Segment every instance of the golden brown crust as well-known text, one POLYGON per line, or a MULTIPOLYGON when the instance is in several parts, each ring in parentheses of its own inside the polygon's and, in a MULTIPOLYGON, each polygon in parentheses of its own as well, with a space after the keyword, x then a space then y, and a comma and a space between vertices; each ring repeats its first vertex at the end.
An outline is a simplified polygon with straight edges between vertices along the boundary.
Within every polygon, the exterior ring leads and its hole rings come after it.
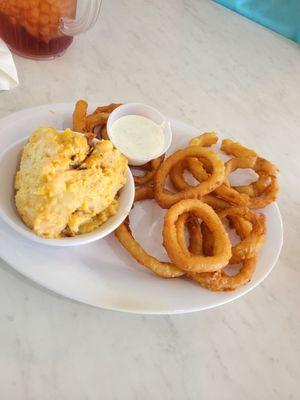
POLYGON ((73 130, 77 132, 81 132, 83 133, 87 131, 86 128, 86 119, 88 104, 85 100, 80 100, 76 102, 75 108, 73 114, 73 130))

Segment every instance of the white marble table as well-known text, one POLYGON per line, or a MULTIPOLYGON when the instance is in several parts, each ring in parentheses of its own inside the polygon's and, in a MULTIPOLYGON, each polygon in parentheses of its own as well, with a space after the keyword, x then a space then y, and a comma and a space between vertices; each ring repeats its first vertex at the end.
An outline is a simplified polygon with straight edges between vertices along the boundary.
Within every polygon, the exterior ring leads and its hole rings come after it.
POLYGON ((285 243, 278 265, 262 285, 242 299, 217 309, 187 315, 164 317, 129 315, 92 308, 63 298, 39 287, 19 275, 2 261, 0 271, 0 398, 4 400, 163 399, 244 399, 300 399, 299 355, 300 247, 298 242, 300 217, 299 183, 300 171, 300 48, 295 44, 207 0, 166 1, 114 0, 105 2, 100 23, 90 32, 78 38, 65 56, 54 62, 35 62, 15 57, 21 84, 16 90, 0 93, 0 117, 25 107, 46 103, 72 101, 80 97, 101 103, 135 100, 152 104, 170 115, 193 124, 201 129, 217 130, 237 136, 277 162, 281 170, 281 193, 279 201, 284 221, 285 243))

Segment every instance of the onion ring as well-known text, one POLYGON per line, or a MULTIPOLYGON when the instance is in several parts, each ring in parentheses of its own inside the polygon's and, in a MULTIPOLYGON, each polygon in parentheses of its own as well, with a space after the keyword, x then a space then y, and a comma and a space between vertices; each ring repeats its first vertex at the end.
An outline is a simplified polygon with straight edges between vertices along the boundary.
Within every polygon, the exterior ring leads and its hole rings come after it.
POLYGON ((194 138, 189 141, 189 146, 198 146, 209 147, 212 145, 217 143, 218 139, 218 137, 216 133, 212 132, 205 132, 199 136, 194 138))
MULTIPOLYGON (((242 207, 233 207, 220 211, 218 214, 221 219, 228 218, 232 226, 241 239, 240 243, 232 247, 232 256, 228 264, 238 264, 246 259, 256 256, 263 244, 265 239, 265 219, 262 214, 258 215, 252 213, 249 209, 242 207)), ((202 223, 201 226, 203 241, 202 245, 204 254, 211 255, 213 251, 214 245, 213 235, 211 233, 208 227, 202 223)))
MULTIPOLYGON (((232 247, 232 256, 229 262, 231 264, 237 264, 241 262, 246 259, 256 256, 259 250, 262 246, 264 242, 265 238, 265 219, 263 214, 256 215, 246 208, 240 207, 233 207, 220 211, 218 214, 221 219, 223 219, 229 216, 239 216, 251 223, 252 227, 250 232, 248 232, 246 237, 242 239, 240 243, 232 247)), ((244 227, 239 224, 239 232, 236 232, 239 234, 244 227)), ((235 221, 233 218, 232 222, 234 227, 235 221)))
POLYGON ((149 269, 157 275, 164 278, 173 278, 178 277, 184 275, 184 271, 183 271, 172 264, 167 262, 162 262, 158 260, 150 255, 137 243, 132 234, 129 224, 129 217, 127 217, 125 221, 115 230, 115 234, 121 244, 131 255, 135 260, 149 269))
MULTIPOLYGON (((164 278, 175 278, 184 275, 184 271, 178 268, 174 264, 167 262, 162 262, 158 260, 150 255, 143 249, 141 245, 137 243, 132 234, 129 223, 129 215, 122 224, 114 231, 115 235, 118 239, 121 244, 131 255, 135 260, 149 269, 157 275, 164 278)), ((147 186, 142 188, 137 189, 135 198, 135 202, 140 200, 147 199, 153 197, 153 192, 152 188, 147 186)))
POLYGON ((102 139, 109 140, 110 140, 107 133, 107 128, 105 124, 101 129, 100 131, 100 135, 102 139))
POLYGON ((220 198, 219 198, 212 194, 210 194, 203 196, 201 199, 201 201, 207 204, 213 208, 215 210, 221 210, 230 207, 230 204, 224 200, 220 198))
POLYGON ((214 190, 223 183, 225 176, 225 169, 223 163, 217 154, 212 151, 199 146, 191 146, 176 152, 164 161, 159 168, 154 178, 154 185, 155 199, 162 208, 168 208, 180 200, 192 198, 200 198, 214 190), (195 186, 176 193, 172 193, 164 188, 165 181, 170 171, 174 165, 187 157, 196 157, 201 159, 205 159, 211 163, 212 167, 212 172, 209 178, 205 181, 195 186))
POLYGON ((210 230, 206 224, 202 222, 201 225, 202 242, 202 246, 203 254, 207 256, 212 256, 214 251, 214 238, 210 230))
POLYGON ((135 191, 135 195, 134 202, 135 202, 147 199, 153 199, 154 197, 153 187, 149 186, 142 186, 138 188, 137 187, 135 191))
POLYGON ((249 282, 254 272, 256 267, 257 258, 255 255, 254 257, 244 260, 241 268, 239 272, 235 275, 229 275, 225 272, 223 270, 219 270, 215 272, 197 273, 188 273, 188 277, 189 277, 198 283, 203 287, 212 291, 232 291, 249 282))
MULTIPOLYGON (((170 179, 175 189, 180 190, 184 190, 193 186, 188 185, 183 176, 184 169, 187 169, 187 160, 191 159, 187 159, 174 165, 170 172, 170 179)), ((195 146, 208 147, 218 142, 218 136, 213 132, 206 132, 197 137, 190 139, 189 146, 195 146)), ((203 176, 206 172, 204 169, 201 162, 195 158, 199 165, 199 168, 203 168, 203 176)), ((208 179, 208 175, 206 178, 201 179, 203 180, 208 179)))
POLYGON ((148 183, 152 181, 159 167, 163 161, 164 159, 164 155, 161 156, 155 159, 151 160, 150 165, 151 165, 151 169, 148 171, 142 176, 134 176, 134 180, 135 184, 139 185, 143 185, 148 183))
MULTIPOLYGON (((251 258, 243 260, 241 269, 236 275, 228 275, 223 269, 216 272, 195 274, 189 272, 188 276, 202 286, 213 291, 232 291, 245 284, 250 280, 255 270, 257 258, 256 255, 251 258)), ((234 216, 229 218, 234 218, 233 227, 241 238, 245 238, 250 234, 251 229, 247 223, 242 217, 234 216), (236 221, 237 217, 241 219, 239 226, 237 226, 236 221)), ((201 227, 203 239, 203 248, 204 254, 211 254, 213 247, 213 236, 205 224, 201 224, 201 227)))
POLYGON ((231 256, 231 244, 224 227, 218 216, 212 208, 198 199, 186 199, 175 204, 165 213, 163 232, 163 243, 170 258, 176 266, 186 271, 197 272, 204 272, 215 271, 225 266, 228 262, 231 256), (178 241, 176 226, 177 221, 180 215, 187 212, 194 214, 197 218, 201 218, 208 225, 209 229, 213 232, 215 241, 214 250, 214 254, 211 256, 192 255, 188 250, 182 248, 178 241))
POLYGON ((233 189, 239 192, 245 192, 245 190, 248 190, 249 196, 248 204, 249 208, 263 208, 276 200, 278 194, 279 188, 277 177, 277 170, 275 166, 268 161, 262 158, 258 158, 253 169, 257 173, 259 177, 257 181, 250 184, 240 187, 238 186, 233 189))
POLYGON ((75 108, 73 114, 73 130, 76 132, 81 132, 83 133, 87 131, 86 126, 86 116, 87 112, 88 104, 85 100, 80 100, 76 102, 75 108))
POLYGON ((262 208, 275 201, 277 197, 279 189, 277 178, 277 170, 275 166, 268 161, 259 157, 254 165, 253 170, 257 173, 259 177, 256 182, 250 183, 252 184, 233 187, 233 189, 240 193, 248 195, 248 199, 247 206, 250 208, 256 208, 254 209, 262 208))
POLYGON ((188 250, 193 254, 202 254, 202 237, 201 228, 199 223, 196 217, 193 214, 185 213, 179 216, 176 224, 177 236, 179 245, 184 248, 186 247, 185 240, 185 225, 189 233, 189 245, 188 250))
MULTIPOLYGON (((259 176, 257 181, 248 185, 233 187, 237 192, 248 194, 249 198, 247 206, 250 208, 262 208, 276 200, 279 189, 277 178, 278 169, 271 163, 267 160, 261 157, 257 157, 257 159, 253 169, 259 176)), ((237 157, 243 157, 246 155, 256 154, 254 151, 243 146, 239 143, 226 139, 222 141, 221 149, 227 154, 237 157)))
POLYGON ((222 142, 220 149, 224 152, 229 155, 234 155, 232 156, 240 158, 247 157, 257 157, 257 153, 253 150, 249 149, 242 145, 238 142, 234 142, 230 139, 223 139, 222 142))
MULTIPOLYGON (((257 258, 256 255, 243 261, 239 272, 234 275, 228 275, 223 269, 215 272, 193 273, 187 273, 187 276, 201 285, 201 286, 213 291, 232 291, 245 284, 250 280, 255 270, 257 258)), ((203 251, 207 256, 213 252, 213 236, 205 224, 201 223, 201 227, 203 240, 203 251)), ((241 224, 239 234, 246 238, 249 233, 249 228, 247 224, 241 224)), ((234 227, 238 234, 238 230, 234 222, 234 227)), ((240 218, 244 221, 240 216, 235 218, 240 218)))
MULTIPOLYGON (((270 177, 271 182, 260 194, 256 191, 254 192, 254 196, 250 196, 249 199, 248 204, 249 208, 254 209, 260 209, 265 207, 275 201, 276 201, 277 196, 279 191, 279 187, 277 179, 273 177, 270 177)), ((239 187, 234 188, 238 191, 240 190, 239 187)))
MULTIPOLYGON (((175 188, 181 190, 194 187, 187 184, 183 177, 183 171, 186 167, 199 182, 207 180, 209 177, 209 175, 204 167, 203 168, 202 162, 195 158, 188 158, 185 163, 180 165, 173 171, 172 177, 170 177, 175 188)), ((232 187, 227 183, 224 183, 214 190, 213 194, 220 197, 229 202, 238 205, 247 205, 249 201, 249 197, 244 193, 239 193, 236 189, 232 187)), ((255 164, 256 158, 252 157, 253 158, 235 158, 230 160, 225 163, 225 175, 227 180, 230 173, 239 168, 253 168, 255 164)))
MULTIPOLYGON (((206 181, 209 177, 210 168, 206 161, 203 167, 203 161, 196 158, 187 158, 174 166, 170 172, 170 179, 176 190, 183 191, 194 187, 186 182, 183 175, 185 169, 189 170, 194 177, 199 182, 206 181)), ((234 150, 238 149, 241 156, 238 162, 227 162, 225 165, 226 177, 237 168, 253 168, 256 160, 256 153, 244 147, 238 143, 235 143, 229 140, 223 140, 222 144, 234 150), (237 164, 235 168, 232 167, 237 164)), ((239 192, 233 188, 231 188, 228 182, 225 182, 217 188, 213 193, 227 201, 236 205, 246 205, 250 198, 244 194, 239 192)), ((218 139, 217 135, 214 133, 205 133, 193 139, 189 143, 189 145, 193 145, 210 146, 216 143, 218 139)))
POLYGON ((230 227, 235 230, 237 234, 241 239, 242 240, 246 238, 250 234, 252 230, 252 223, 242 217, 237 215, 228 215, 227 217, 228 221, 229 219, 230 227))
MULTIPOLYGON (((238 158, 230 160, 225 164, 226 178, 232 172, 238 168, 252 168, 259 176, 258 180, 250 185, 231 187, 224 183, 215 190, 214 194, 235 205, 248 206, 251 208, 262 208, 276 200, 279 188, 276 177, 277 173, 277 168, 267 160, 257 156, 256 152, 243 146, 239 143, 228 139, 223 139, 221 149, 228 154, 238 158)), ((183 173, 184 169, 188 169, 199 182, 206 180, 208 176, 207 172, 200 161, 194 158, 189 158, 182 164, 177 164, 170 173, 170 178, 174 186, 178 190, 185 190, 193 187, 186 182, 183 177, 183 173)))
MULTIPOLYGON (((164 278, 173 278, 181 276, 185 274, 185 272, 179 269, 171 263, 166 262, 162 262, 151 256, 137 243, 133 237, 129 224, 129 217, 127 217, 125 221, 115 230, 115 235, 126 250, 141 264, 148 268, 157 275, 164 278)), ((183 226, 187 223, 189 233, 192 239, 190 245, 191 251, 200 251, 202 240, 200 226, 197 219, 187 213, 180 216, 180 222, 183 226)), ((149 186, 137 188, 135 196, 135 202, 146 199, 153 198, 153 189, 149 186)))
POLYGON ((123 104, 121 103, 111 103, 111 104, 103 106, 101 106, 97 107, 93 113, 93 114, 97 114, 105 112, 106 113, 110 113, 117 108, 123 104))
POLYGON ((197 169, 198 183, 207 180, 209 176, 203 166, 202 162, 196 158, 188 158, 174 165, 174 167, 170 170, 170 174, 169 174, 171 182, 175 189, 180 191, 188 189, 195 187, 194 185, 189 185, 185 180, 183 174, 185 169, 191 172, 189 168, 189 162, 197 165, 197 169), (201 180, 200 178, 201 175, 201 180))
POLYGON ((100 125, 106 124, 110 113, 103 113, 105 112, 101 113, 92 114, 86 117, 86 129, 89 131, 93 132, 94 128, 100 125))
MULTIPOLYGON (((218 196, 231 203, 238 205, 246 205, 249 200, 247 196, 243 194, 238 192, 233 188, 226 182, 221 185, 215 189, 214 194, 218 196)), ((226 180, 231 172, 239 168, 251 168, 255 163, 255 158, 237 158, 230 160, 225 163, 225 174, 226 180)), ((203 168, 199 170, 199 167, 194 159, 188 160, 188 165, 189 169, 193 175, 197 179, 206 179, 207 173, 204 169, 204 175, 203 172, 203 168)))
POLYGON ((138 166, 134 166, 135 169, 138 169, 150 171, 152 169, 151 165, 151 161, 148 162, 142 165, 138 166))
MULTIPOLYGON (((251 278, 255 270, 256 264, 256 255, 254 257, 244 260, 240 271, 234 275, 228 275, 225 271, 221 270, 213 272, 208 272, 198 273, 188 272, 187 276, 209 290, 216 291, 229 291, 234 290, 248 282, 251 278)), ((206 224, 202 223, 201 226, 203 240, 201 248, 206 256, 213 254, 214 248, 213 236, 208 228, 206 224)), ((179 219, 186 214, 182 214, 178 219, 177 226, 177 236, 181 247, 187 251, 184 236, 184 224, 188 218, 179 219)), ((247 225, 243 224, 239 226, 243 237, 247 236, 249 232, 247 225)), ((199 244, 195 248, 195 254, 199 254, 199 244)), ((193 237, 191 235, 190 240, 190 244, 193 237)))

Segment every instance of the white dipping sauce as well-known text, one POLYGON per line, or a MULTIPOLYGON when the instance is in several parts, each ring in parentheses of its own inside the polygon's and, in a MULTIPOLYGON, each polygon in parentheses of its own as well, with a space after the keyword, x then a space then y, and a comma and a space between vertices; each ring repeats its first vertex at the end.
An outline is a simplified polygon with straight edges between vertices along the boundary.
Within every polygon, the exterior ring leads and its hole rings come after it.
POLYGON ((119 150, 126 156, 130 158, 145 159, 149 159, 162 151, 164 144, 164 135, 162 126, 145 117, 136 115, 126 115, 115 121, 110 129, 110 138, 115 147, 119 150))

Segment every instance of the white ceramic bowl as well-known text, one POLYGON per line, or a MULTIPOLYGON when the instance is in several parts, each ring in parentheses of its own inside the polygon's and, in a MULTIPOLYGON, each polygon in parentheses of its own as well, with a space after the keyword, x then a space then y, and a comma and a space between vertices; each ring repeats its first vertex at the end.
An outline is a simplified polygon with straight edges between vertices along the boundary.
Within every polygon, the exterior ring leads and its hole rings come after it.
POLYGON ((106 236, 116 229, 124 220, 128 214, 132 206, 134 199, 134 181, 130 169, 127 167, 126 178, 126 185, 121 189, 119 198, 120 206, 118 213, 107 221, 96 230, 92 232, 73 237, 69 237, 54 239, 50 239, 42 238, 37 235, 26 226, 20 217, 16 209, 14 199, 15 190, 14 189, 14 181, 16 172, 19 166, 22 149, 28 141, 28 137, 13 144, 0 155, 0 186, 1 190, 0 203, 0 217, 10 226, 19 233, 31 240, 47 245, 56 246, 71 246, 80 245, 92 242, 102 238, 106 236))
POLYGON ((160 156, 166 152, 170 146, 172 139, 172 133, 170 123, 170 121, 156 109, 150 106, 144 104, 138 103, 127 103, 120 106, 113 111, 110 115, 107 122, 107 130, 108 136, 111 141, 115 145, 111 137, 110 132, 112 126, 114 122, 124 116, 129 115, 135 115, 142 116, 148 118, 154 122, 159 125, 163 124, 164 141, 164 145, 162 150, 158 153, 147 158, 131 158, 124 154, 128 159, 130 165, 134 166, 138 166, 146 163, 152 159, 160 156))

